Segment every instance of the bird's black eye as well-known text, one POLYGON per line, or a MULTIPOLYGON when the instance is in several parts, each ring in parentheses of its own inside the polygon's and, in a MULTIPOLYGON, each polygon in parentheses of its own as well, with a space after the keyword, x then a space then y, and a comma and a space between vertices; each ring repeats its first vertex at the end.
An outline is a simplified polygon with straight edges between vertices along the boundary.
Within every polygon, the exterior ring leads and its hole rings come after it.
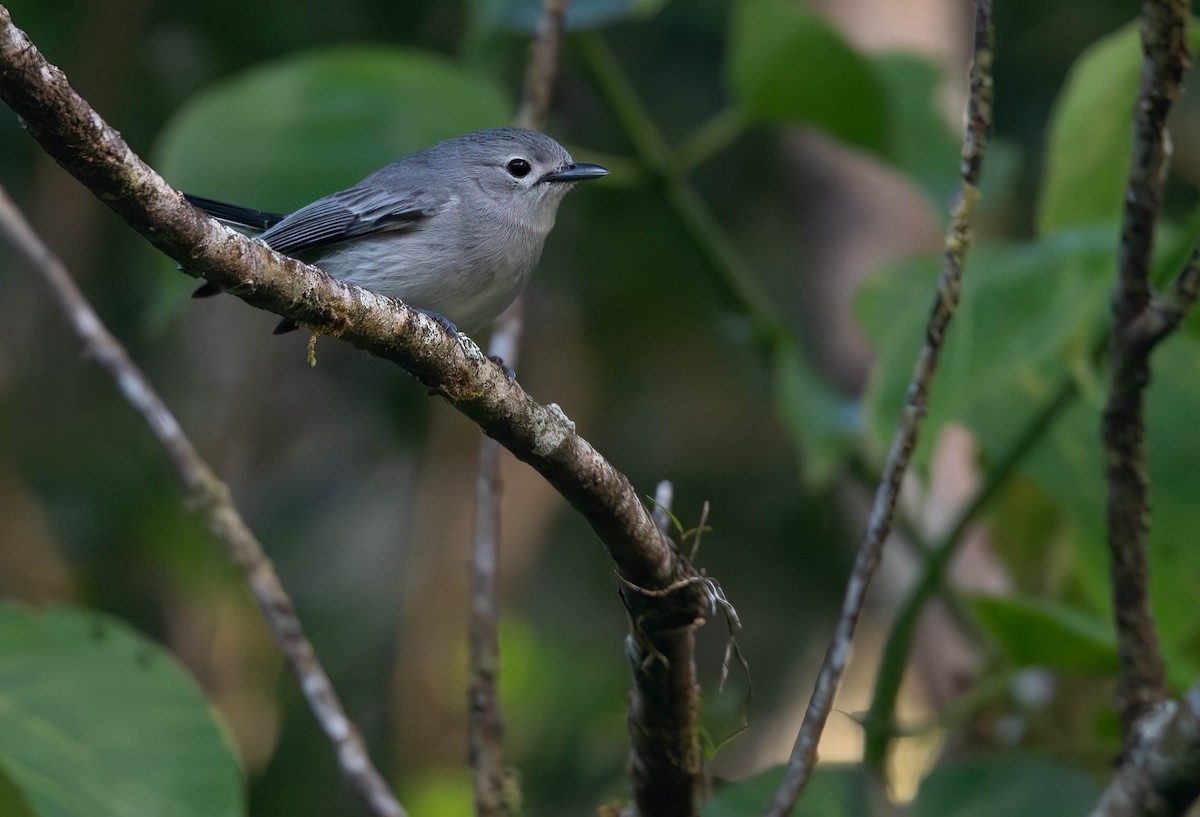
POLYGON ((526 160, 522 158, 513 158, 507 164, 507 170, 514 178, 522 178, 528 175, 532 170, 531 164, 526 160))

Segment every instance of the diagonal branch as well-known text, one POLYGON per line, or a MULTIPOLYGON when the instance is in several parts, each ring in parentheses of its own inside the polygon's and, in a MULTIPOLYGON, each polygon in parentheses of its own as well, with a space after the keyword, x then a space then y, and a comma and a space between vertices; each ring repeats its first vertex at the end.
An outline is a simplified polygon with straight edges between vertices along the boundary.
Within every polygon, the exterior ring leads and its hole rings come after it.
MULTIPOLYGON (((468 748, 477 817, 502 817, 510 812, 509 782, 503 766, 503 725, 497 690, 500 667, 498 592, 501 481, 500 476, 500 446, 493 438, 482 439, 476 501, 476 522, 472 545, 472 604, 470 613, 469 634, 468 748)), ((566 8, 570 0, 545 0, 543 15, 531 47, 522 102, 514 123, 519 127, 540 130, 549 110, 566 8)), ((515 370, 523 327, 523 296, 519 296, 496 323, 489 344, 489 355, 515 370)))
MULTIPOLYGON (((226 229, 202 215, 133 152, 110 126, 71 88, 62 72, 47 62, 0 5, 0 98, 20 116, 28 131, 54 159, 156 247, 197 275, 251 304, 341 338, 374 355, 399 364, 543 476, 589 523, 627 584, 654 590, 696 574, 663 536, 626 478, 581 437, 560 407, 537 403, 467 339, 449 336, 433 320, 399 302, 344 283, 226 229)), ((701 775, 695 672, 690 663, 695 628, 704 621, 705 601, 700 583, 692 582, 667 595, 647 595, 621 590, 636 632, 626 644, 652 657, 636 680, 637 689, 650 692, 631 702, 632 772, 637 803, 644 815, 697 813, 701 775)))
MULTIPOLYGON (((1165 313, 1152 302, 1149 276, 1154 232, 1167 162, 1165 123, 1172 104, 1180 93, 1182 73, 1188 62, 1185 30, 1190 8, 1187 0, 1144 0, 1142 11, 1143 68, 1134 118, 1132 155, 1118 258, 1118 278, 1112 302, 1114 325, 1109 350, 1113 378, 1102 421, 1108 486, 1107 517, 1114 609, 1122 673, 1116 701, 1128 747, 1135 734, 1132 727, 1139 717, 1166 695, 1165 670, 1149 605, 1147 551, 1149 528, 1148 479, 1143 411, 1144 390, 1150 376, 1149 355, 1152 347, 1168 330, 1163 327, 1173 313, 1165 313)), ((1185 270, 1176 293, 1194 299, 1196 273, 1185 270)))
POLYGON ((660 533, 629 481, 580 436, 559 406, 538 404, 466 338, 450 337, 435 321, 395 300, 344 283, 220 226, 186 203, 180 195, 134 153, 111 127, 72 90, 62 72, 46 61, 0 5, 0 95, 47 152, 133 228, 172 259, 252 305, 324 330, 378 357, 397 363, 542 474, 586 519, 606 547, 622 577, 646 587, 665 587, 687 571, 660 533))
POLYGON ((855 629, 873 572, 880 561, 883 545, 888 536, 901 483, 916 442, 945 333, 959 302, 964 259, 971 240, 972 215, 980 194, 978 188, 992 112, 992 83, 993 35, 990 0, 975 0, 975 34, 967 115, 961 167, 962 195, 949 224, 942 270, 923 345, 919 353, 900 420, 890 448, 864 536, 859 547, 837 625, 818 677, 782 782, 767 813, 771 817, 784 817, 794 806, 815 768, 818 743, 847 663, 855 629))
POLYGON ((256 537, 244 521, 227 488, 186 437, 177 420, 117 339, 109 332, 58 258, 43 244, 4 190, 0 187, 0 235, 5 235, 30 267, 44 278, 87 352, 111 375, 129 404, 140 414, 163 448, 184 487, 188 506, 198 509, 212 533, 226 546, 230 556, 243 572, 249 589, 269 624, 317 720, 333 744, 344 775, 365 802, 373 817, 405 817, 405 812, 373 764, 357 727, 351 722, 300 623, 292 603, 256 537))

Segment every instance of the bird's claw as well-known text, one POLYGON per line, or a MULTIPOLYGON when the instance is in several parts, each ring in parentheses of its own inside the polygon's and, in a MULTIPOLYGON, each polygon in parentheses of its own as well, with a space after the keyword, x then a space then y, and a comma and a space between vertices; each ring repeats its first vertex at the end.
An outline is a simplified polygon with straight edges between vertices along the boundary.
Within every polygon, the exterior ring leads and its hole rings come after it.
POLYGON ((502 357, 498 355, 490 355, 489 359, 503 370, 510 384, 515 383, 516 379, 516 373, 514 369, 506 364, 502 357))
POLYGON ((416 307, 411 307, 416 311, 421 313, 432 319, 436 322, 452 337, 458 337, 460 333, 455 324, 442 314, 429 310, 416 307))

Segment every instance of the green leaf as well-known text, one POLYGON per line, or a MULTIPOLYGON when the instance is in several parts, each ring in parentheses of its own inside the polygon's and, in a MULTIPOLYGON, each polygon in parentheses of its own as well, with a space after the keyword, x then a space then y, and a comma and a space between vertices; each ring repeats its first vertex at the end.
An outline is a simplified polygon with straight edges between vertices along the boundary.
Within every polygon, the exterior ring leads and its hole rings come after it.
MULTIPOLYGON (((1147 393, 1145 416, 1147 458, 1149 463, 1152 509, 1149 554, 1150 599, 1172 684, 1180 689, 1200 675, 1200 659, 1194 646, 1200 641, 1200 622, 1193 613, 1193 603, 1200 591, 1200 549, 1191 546, 1200 527, 1200 472, 1195 465, 1200 459, 1200 437, 1193 432, 1196 417, 1200 415, 1200 340, 1187 333, 1177 333, 1156 350, 1152 360, 1152 379, 1147 393)), ((1069 521, 1072 550, 1073 602, 1106 618, 1110 615, 1109 561, 1105 527, 1106 488, 1103 455, 1099 434, 1105 394, 1088 392, 1054 427, 1046 444, 1034 452, 1022 470, 1062 507, 1069 521)))
MULTIPOLYGON (((822 765, 815 772, 803 796, 792 813, 793 817, 868 817, 872 814, 870 798, 871 784, 863 766, 847 766, 841 767, 822 765)), ((703 808, 703 817, 744 817, 763 813, 771 801, 784 773, 784 767, 776 767, 753 777, 721 786, 703 808)))
POLYGON ((789 0, 741 0, 734 9, 727 67, 729 85, 745 119, 760 122, 786 122, 814 127, 846 144, 874 154, 911 178, 941 211, 951 199, 957 187, 960 144, 938 106, 938 94, 945 78, 938 64, 912 53, 893 53, 870 57, 859 54, 823 16, 789 0))
MULTIPOLYGON (((1054 106, 1047 136, 1046 170, 1038 208, 1038 229, 1042 234, 1077 226, 1119 223, 1132 147, 1131 122, 1141 71, 1141 51, 1137 24, 1132 23, 1090 45, 1075 63, 1054 106)), ((1200 28, 1194 25, 1187 30, 1190 50, 1200 47, 1200 28)))
POLYGON ((925 57, 907 53, 894 53, 877 56, 872 61, 877 74, 885 89, 889 139, 886 152, 888 160, 909 177, 926 195, 939 213, 944 212, 957 191, 960 179, 959 172, 960 139, 951 130, 937 104, 937 96, 944 79, 940 66, 925 57))
POLYGON ((726 68, 729 86, 746 119, 761 122, 785 122, 815 127, 846 143, 880 155, 887 152, 887 109, 883 86, 871 63, 856 52, 820 14, 790 0, 741 0, 734 6, 726 68))
POLYGON ((0 763, 0 813, 6 817, 36 817, 26 798, 13 780, 5 773, 3 765, 0 763))
POLYGON ((817 374, 794 346, 784 341, 774 356, 776 410, 798 445, 802 458, 801 463, 806 484, 814 488, 827 484, 844 461, 846 453, 854 444, 855 436, 861 425, 861 416, 856 404, 838 395, 829 384, 817 374))
POLYGON ((999 643, 1007 655, 1017 667, 1042 666, 1087 672, 1101 672, 1116 671, 1119 667, 1114 631, 1110 622, 1055 602, 1027 597, 982 597, 974 600, 974 609, 982 625, 999 643))
MULTIPOLYGON (((1113 258, 1112 235, 1109 231, 1095 230, 1060 234, 1031 244, 975 248, 967 258, 960 306, 946 337, 914 462, 926 463, 939 427, 951 419, 969 424, 990 451, 1007 444, 1059 382, 1065 369, 1064 356, 1090 344, 1098 322, 1104 320, 1113 258)), ((895 263, 859 288, 854 312, 877 353, 864 398, 865 424, 873 451, 882 453, 891 437, 907 392, 918 350, 921 345, 941 263, 940 257, 927 256, 895 263)))
POLYGON ((371 46, 352 46, 303 53, 249 69, 208 88, 184 105, 166 125, 154 149, 158 168, 171 183, 186 191, 250 206, 285 212, 359 181, 365 175, 409 153, 463 132, 506 124, 511 117, 511 104, 495 85, 468 74, 440 58, 422 52, 371 46))
MULTIPOLYGON (((596 28, 628 18, 643 18, 651 16, 664 6, 668 0, 573 0, 567 7, 565 26, 568 30, 580 30, 596 28)), ((544 0, 471 0, 476 23, 483 29, 510 32, 532 33, 543 15, 544 0)))
POLYGON ((0 603, 0 765, 39 817, 233 817, 244 814, 241 773, 227 742, 197 686, 170 655, 117 620, 97 613, 61 607, 38 612, 0 603))
POLYGON ((1056 598, 1063 591, 1072 558, 1069 538, 1064 534, 1067 525, 1063 509, 1033 481, 1018 473, 1013 474, 985 511, 989 548, 1003 563, 1016 591, 1040 598, 1056 598))
POLYGON ((910 811, 911 817, 1068 817, 1087 815, 1101 793, 1099 786, 1084 772, 1046 757, 1014 756, 981 758, 965 762, 939 765, 923 782, 910 811))

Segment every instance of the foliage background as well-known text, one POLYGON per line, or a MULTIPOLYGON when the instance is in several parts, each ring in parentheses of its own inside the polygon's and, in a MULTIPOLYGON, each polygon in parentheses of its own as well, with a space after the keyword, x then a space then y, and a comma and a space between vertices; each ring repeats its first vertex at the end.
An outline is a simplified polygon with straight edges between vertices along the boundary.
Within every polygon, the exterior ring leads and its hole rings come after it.
MULTIPOLYGON (((556 402, 644 494, 662 477, 675 481, 677 515, 690 527, 707 499, 713 511, 699 560, 738 606, 755 692, 741 675, 715 695, 723 633, 709 626, 702 656, 717 774, 740 778, 783 760, 794 736, 840 595, 872 478, 911 367, 953 182, 969 29, 962 3, 848 3, 578 0, 549 131, 581 158, 610 164, 613 178, 571 194, 529 292, 521 382, 539 400, 556 402), (689 230, 669 181, 633 155, 646 136, 615 113, 595 59, 594 25, 674 153, 672 161, 727 235, 763 298, 741 297, 713 265, 712 230, 689 230)), ((927 727, 893 753, 892 792, 908 798, 931 767, 916 813, 949 814, 936 798, 969 805, 999 788, 1016 796, 1001 813, 1034 813, 1023 800, 1072 780, 1066 803, 1089 803, 1118 746, 1109 703, 1115 669, 1103 557, 1098 412, 1103 377, 1090 352, 1103 325, 1113 260, 1136 58, 1130 34, 1087 49, 1128 22, 1127 3, 997 3, 996 140, 987 164, 980 251, 968 261, 968 291, 937 384, 906 514, 919 539, 934 539, 1061 382, 1077 393, 1012 479, 959 562, 957 613, 927 616, 900 704, 904 724, 927 727)), ((412 814, 464 814, 470 797, 464 765, 466 586, 478 431, 393 368, 322 339, 315 370, 306 366, 304 338, 269 336, 273 319, 229 297, 194 303, 182 277, 44 157, 11 117, 0 117, 0 181, 12 190, 230 486, 269 550, 349 708, 412 814)), ((12 17, 135 148, 185 190, 269 209, 293 208, 437 138, 510 120, 536 3, 517 0, 309 3, 18 0, 12 17)), ((36 605, 63 601, 115 616, 176 655, 212 703, 244 769, 251 814, 356 813, 332 760, 237 576, 184 507, 159 452, 100 372, 88 365, 33 280, 0 254, 0 595, 36 605)), ((505 463, 503 681, 508 750, 531 814, 577 814, 624 795, 625 621, 603 553, 585 525, 526 467, 505 463)), ((1196 526, 1200 346, 1193 326, 1164 348, 1149 418, 1155 484, 1154 595, 1175 684, 1200 676, 1200 630, 1188 612, 1200 579, 1189 539, 1196 526)), ((885 562, 840 710, 865 710, 881 641, 918 558, 899 544, 885 562)), ((1164 276, 1196 239, 1197 107, 1185 101, 1174 122, 1175 163, 1167 210, 1173 238, 1159 244, 1164 276)), ((825 777, 806 807, 865 814, 857 770, 825 777)), ((823 756, 854 762, 862 731, 851 717, 834 716, 823 756)), ((712 813, 748 813, 755 789, 724 792, 712 813)), ((69 673, 86 702, 98 658, 83 658, 69 673)), ((0 665, 0 695, 19 689, 0 665)))

